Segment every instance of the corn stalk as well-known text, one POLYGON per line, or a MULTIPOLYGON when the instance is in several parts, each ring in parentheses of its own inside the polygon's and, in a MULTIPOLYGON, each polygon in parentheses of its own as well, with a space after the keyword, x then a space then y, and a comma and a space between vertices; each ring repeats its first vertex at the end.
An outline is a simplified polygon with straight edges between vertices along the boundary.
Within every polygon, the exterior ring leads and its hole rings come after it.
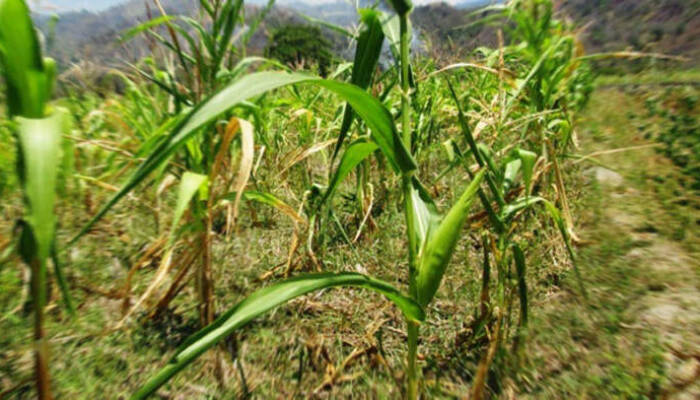
MULTIPOLYGON (((46 338, 44 309, 47 301, 47 271, 49 258, 53 257, 57 277, 62 278, 55 247, 55 228, 56 218, 53 211, 61 146, 61 133, 64 128, 64 116, 60 111, 48 109, 48 101, 52 94, 55 76, 55 63, 50 59, 42 58, 40 45, 30 17, 29 10, 23 0, 0 0, 0 60, 6 84, 8 112, 13 121, 13 131, 17 144, 17 171, 24 195, 25 216, 19 224, 21 231, 18 249, 22 259, 31 269, 31 295, 34 314, 34 332, 35 380, 38 399, 52 400, 49 366, 49 346, 46 338)), ((64 297, 69 300, 65 285, 61 282, 64 297)), ((70 311, 70 301, 66 301, 70 311)))

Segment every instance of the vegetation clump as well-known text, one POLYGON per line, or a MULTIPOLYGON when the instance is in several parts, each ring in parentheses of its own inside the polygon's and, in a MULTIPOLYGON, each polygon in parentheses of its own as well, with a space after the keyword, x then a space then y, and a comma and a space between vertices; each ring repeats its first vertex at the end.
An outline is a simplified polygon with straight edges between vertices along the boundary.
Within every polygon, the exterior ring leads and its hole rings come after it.
POLYGON ((326 76, 334 60, 331 44, 323 35, 320 28, 315 26, 301 25, 285 25, 275 30, 269 37, 269 41, 265 49, 265 56, 272 59, 275 59, 288 66, 297 69, 304 68, 309 69, 316 68, 321 76, 326 76))
MULTIPOLYGON (((0 54, 8 114, 0 125, 0 150, 16 160, 16 177, 0 181, 0 194, 11 193, 0 209, 14 222, 9 235, 0 230, 0 266, 22 260, 30 274, 28 295, 22 297, 19 282, 7 285, 16 296, 0 295, 4 322, 19 330, 33 327, 33 344, 11 337, 0 345, 31 346, 35 355, 33 371, 10 368, 14 379, 34 374, 35 385, 22 383, 1 394, 33 390, 41 399, 75 395, 76 386, 63 385, 73 351, 99 351, 106 345, 109 363, 128 371, 111 376, 101 364, 89 372, 99 377, 96 393, 141 399, 171 390, 213 393, 217 396, 312 396, 353 381, 370 395, 408 398, 468 396, 477 400, 505 394, 519 383, 528 382, 526 368, 532 361, 533 317, 542 309, 541 295, 564 280, 582 308, 594 300, 577 249, 575 166, 579 114, 591 100, 594 76, 574 26, 556 13, 552 0, 516 0, 487 7, 480 22, 497 25, 498 46, 480 47, 470 59, 446 65, 413 53, 412 2, 397 0, 359 10, 355 28, 319 23, 350 40, 353 62, 337 62, 319 26, 286 25, 273 32, 264 57, 248 55, 248 44, 273 2, 254 16, 246 16, 243 0, 199 0, 199 18, 168 14, 158 0, 150 19, 123 32, 121 44, 141 37, 150 44, 152 55, 111 73, 120 92, 85 90, 78 73, 60 81, 63 97, 54 97, 55 63, 45 57, 24 0, 0 0, 0 54), (19 316, 19 309, 32 310, 33 322, 19 316), (49 353, 49 345, 67 351, 49 353)), ((697 98, 688 94, 668 100, 648 100, 649 118, 662 117, 665 129, 654 138, 665 144, 664 152, 691 176, 697 173, 697 98)), ((13 174, 14 161, 0 163, 0 179, 13 174)), ((8 271, 0 269, 0 285, 11 281, 8 271)))

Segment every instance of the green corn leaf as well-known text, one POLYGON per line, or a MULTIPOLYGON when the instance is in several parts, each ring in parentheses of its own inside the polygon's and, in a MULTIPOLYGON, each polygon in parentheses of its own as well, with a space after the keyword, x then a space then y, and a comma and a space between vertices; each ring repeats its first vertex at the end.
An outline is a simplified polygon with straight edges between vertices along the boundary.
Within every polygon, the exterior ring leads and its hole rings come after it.
MULTIPOLYGON (((371 83, 374 72, 377 66, 384 40, 384 34, 380 18, 381 13, 375 10, 366 9, 360 11, 362 20, 365 28, 360 34, 357 43, 351 79, 351 83, 366 90, 371 83)), ((352 107, 347 104, 338 138, 331 160, 332 165, 346 138, 353 121, 354 115, 352 107)))
POLYGON ((386 15, 383 20, 382 25, 383 30, 391 49, 393 55, 395 59, 399 59, 400 31, 400 21, 398 15, 386 15))
POLYGON ((304 219, 289 205, 280 199, 271 194, 272 193, 253 191, 244 191, 243 198, 248 201, 255 201, 275 208, 289 217, 296 222, 301 223, 305 223, 304 219))
POLYGON ((479 188, 481 181, 484 176, 485 170, 481 170, 474 178, 467 188, 435 230, 428 238, 420 255, 418 274, 416 278, 417 296, 419 304, 426 306, 431 301, 438 289, 447 266, 452 256, 454 249, 459 238, 462 226, 468 215, 470 207, 479 188))
POLYGON ((125 31, 120 35, 119 42, 124 43, 130 40, 134 37, 145 31, 155 27, 169 22, 177 17, 167 15, 152 19, 129 29, 125 31))
POLYGON ((177 200, 171 227, 171 232, 167 247, 170 247, 174 241, 176 229, 190 201, 207 182, 208 178, 204 175, 199 174, 187 171, 182 176, 178 192, 177 200))
MULTIPOLYGON (((398 15, 385 15, 382 21, 382 28, 390 48, 393 57, 396 63, 397 69, 400 69, 399 60, 400 62, 400 19, 398 15)), ((415 87, 415 80, 412 65, 409 64, 409 83, 411 87, 415 87)), ((409 18, 407 29, 410 43, 412 34, 412 27, 409 18)))
POLYGON ((543 52, 538 60, 524 79, 519 81, 512 96, 506 104, 504 113, 501 115, 508 115, 511 109, 531 80, 535 77, 545 61, 547 60, 551 53, 559 47, 564 42, 561 38, 543 52))
POLYGON ((241 59, 229 72, 222 72, 220 77, 227 79, 227 82, 238 78, 242 75, 249 69, 252 64, 256 63, 260 63, 264 66, 273 66, 280 69, 289 69, 288 67, 274 59, 270 59, 262 57, 252 56, 241 59))
POLYGON ((132 399, 144 399, 155 391, 204 352, 229 335, 255 318, 295 298, 313 291, 342 286, 359 287, 372 290, 385 296, 395 304, 410 321, 419 322, 424 320, 424 313, 421 307, 412 300, 387 283, 358 273, 326 273, 301 276, 283 281, 262 289, 258 290, 226 312, 211 324, 189 338, 176 351, 174 356, 165 367, 154 376, 132 396, 132 399))
POLYGON ((545 202, 546 200, 540 197, 536 196, 529 196, 522 198, 518 199, 508 204, 501 210, 501 214, 506 221, 514 217, 518 212, 535 204, 541 202, 545 202))
POLYGON ((353 39, 357 38, 354 33, 342 26, 328 22, 328 21, 312 17, 305 14, 298 14, 307 21, 313 24, 316 24, 333 31, 341 35, 353 39))
POLYGON ((187 171, 182 176, 178 192, 178 195, 172 223, 173 230, 178 224, 187 207, 187 205, 193 197, 208 180, 205 175, 195 173, 187 171))
POLYGON ((0 0, 0 61, 3 65, 8 95, 7 100, 10 116, 22 116, 26 118, 44 118, 44 107, 50 92, 48 78, 44 70, 44 62, 42 58, 39 43, 30 16, 28 8, 23 0, 0 0))
POLYGON ((316 85, 330 90, 348 102, 369 127, 371 131, 371 136, 396 172, 409 172, 416 169, 416 164, 400 138, 391 114, 381 102, 363 90, 353 85, 329 80, 298 73, 292 74, 277 72, 259 72, 247 76, 233 83, 197 106, 184 118, 177 125, 171 133, 148 157, 128 179, 124 185, 81 230, 69 243, 74 243, 92 227, 108 210, 169 158, 203 127, 231 108, 250 98, 287 85, 304 83, 316 85))
POLYGON ((521 248, 517 244, 513 244, 511 248, 515 262, 518 285, 518 291, 520 300, 521 314, 521 326, 526 327, 528 323, 528 309, 527 286, 525 278, 526 270, 526 264, 524 254, 521 248))
POLYGON ((56 63, 54 59, 47 57, 43 57, 44 68, 45 84, 44 91, 45 89, 44 98, 46 102, 51 98, 56 78, 57 68, 56 63))
MULTIPOLYGON (((243 6, 243 0, 235 0, 226 4, 222 13, 224 21, 221 32, 215 28, 214 35, 214 42, 218 39, 219 45, 216 53, 214 53, 214 59, 213 64, 214 70, 218 70, 222 60, 231 46, 231 40, 236 24, 241 16, 241 10, 243 6)), ((252 26, 250 28, 254 33, 257 29, 252 26)))
POLYGON ((407 200, 408 201, 409 217, 407 223, 407 229, 410 235, 413 235, 415 240, 409 242, 415 243, 419 248, 415 250, 417 254, 419 249, 423 249, 427 240, 438 225, 440 221, 440 215, 432 199, 420 182, 414 176, 411 181, 410 195, 407 200))
POLYGON ((522 164, 522 170, 523 180, 525 184, 525 193, 526 195, 530 193, 533 174, 534 167, 536 163, 537 159, 537 154, 533 152, 521 149, 518 149, 517 152, 522 164))
POLYGON ((168 93, 172 95, 179 102, 187 105, 191 105, 191 101, 182 94, 174 87, 143 70, 133 64, 129 64, 133 69, 143 77, 148 80, 152 82, 168 93))
MULTIPOLYGON (((477 144, 475 140, 460 101, 449 78, 446 79, 450 93, 457 107, 459 124, 468 144, 472 155, 477 163, 481 167, 488 167, 492 174, 497 174, 498 170, 496 169, 495 164, 490 156, 490 149, 482 144, 477 144)), ((505 204, 502 194, 498 189, 495 182, 490 174, 486 174, 487 183, 493 195, 500 206, 505 204)), ((501 222, 496 219, 493 214, 489 210, 489 216, 500 231, 502 227, 501 222)), ((479 195, 484 206, 488 211, 491 207, 486 203, 486 197, 480 190, 479 195)))
POLYGON ((352 143, 343 154, 339 165, 330 181, 329 185, 320 204, 324 204, 331 198, 338 186, 347 176, 352 170, 371 154, 375 152, 378 148, 377 144, 364 138, 360 138, 352 143))
POLYGON ((216 52, 215 44, 214 39, 207 31, 205 27, 196 20, 192 18, 184 16, 181 16, 180 19, 184 22, 190 26, 197 32, 200 42, 204 45, 206 49, 209 54, 215 54, 216 52))
POLYGON ((314 80, 309 82, 330 90, 348 102, 354 110, 370 129, 372 139, 378 146, 389 162, 395 172, 405 174, 415 170, 418 166, 403 142, 395 126, 392 115, 386 107, 376 98, 356 86, 339 82, 327 80, 314 80))
MULTIPOLYGON (((241 199, 248 201, 253 201, 273 207, 288 216, 296 222, 301 223, 305 223, 305 221, 291 206, 272 194, 267 192, 251 191, 244 191, 241 199)), ((222 200, 236 201, 236 192, 230 192, 220 198, 222 200)))
POLYGON ((25 193, 28 205, 28 214, 26 219, 30 226, 36 241, 39 259, 44 260, 49 257, 53 245, 55 226, 54 204, 57 175, 60 163, 61 145, 61 129, 63 125, 64 114, 57 112, 51 116, 43 119, 29 119, 20 117, 16 118, 18 125, 18 134, 23 164, 23 180, 25 193))
POLYGON ((516 159, 510 161, 506 163, 504 170, 503 179, 503 186, 505 191, 508 191, 514 184, 517 178, 517 176, 521 169, 522 163, 520 159, 516 159))
POLYGON ((503 178, 501 174, 503 173, 498 169, 491 150, 488 146, 482 143, 476 144, 476 147, 478 152, 485 164, 492 173, 496 175, 499 180, 503 178))

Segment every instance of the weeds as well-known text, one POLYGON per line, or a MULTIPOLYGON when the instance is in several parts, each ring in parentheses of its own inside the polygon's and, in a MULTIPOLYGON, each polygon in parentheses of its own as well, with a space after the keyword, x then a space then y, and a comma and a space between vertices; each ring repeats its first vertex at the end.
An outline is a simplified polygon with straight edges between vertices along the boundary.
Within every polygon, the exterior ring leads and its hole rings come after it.
MULTIPOLYGON (((404 397, 415 400, 428 390, 418 358, 422 322, 429 318, 442 285, 450 279, 450 260, 467 243, 480 247, 482 258, 467 265, 474 272, 481 264, 481 290, 469 341, 481 344, 471 390, 474 399, 485 398, 493 365, 512 365, 516 371, 525 359, 531 302, 527 280, 529 236, 553 221, 571 260, 575 262, 573 224, 561 162, 574 143, 574 115, 588 100, 591 78, 572 28, 554 18, 550 0, 513 1, 488 19, 513 28, 511 45, 480 50, 480 62, 460 63, 440 69, 411 55, 410 1, 391 1, 392 12, 363 9, 357 33, 335 26, 356 44, 353 64, 337 67, 327 78, 291 71, 274 61, 246 56, 246 44, 273 2, 250 20, 242 0, 200 0, 201 20, 166 14, 159 1, 153 1, 160 15, 123 33, 122 41, 144 34, 157 47, 157 56, 131 66, 131 72, 113 72, 125 89, 124 95, 88 104, 85 94, 65 82, 66 103, 83 136, 71 136, 62 173, 81 182, 67 196, 84 196, 90 218, 65 246, 55 246, 53 203, 61 146, 59 133, 67 133, 57 112, 47 105, 53 80, 52 64, 39 58, 39 45, 22 0, 4 0, 1 4, 0 48, 7 85, 9 113, 20 145, 20 181, 25 192, 26 212, 20 249, 31 268, 38 341, 43 341, 42 316, 47 259, 53 255, 56 275, 71 309, 57 255, 90 239, 95 228, 108 229, 106 219, 128 197, 153 210, 156 235, 135 260, 130 260, 125 281, 110 293, 122 302, 122 316, 110 329, 120 330, 132 324, 134 314, 153 320, 170 313, 176 296, 187 296, 186 284, 193 279, 201 330, 180 344, 170 361, 131 396, 136 399, 148 397, 204 353, 259 316, 300 296, 337 287, 357 287, 384 295, 405 318, 406 356, 402 386, 404 397), (248 210, 253 227, 262 209, 251 204, 270 206, 285 215, 292 227, 283 279, 256 290, 223 313, 217 307, 217 275, 239 273, 235 265, 217 258, 215 247, 238 239, 240 215, 248 210), (366 273, 339 271, 325 262, 342 247, 351 261, 370 248, 373 235, 382 228, 376 216, 395 213, 396 204, 403 217, 405 262, 395 256, 383 271, 404 269, 401 289, 366 273), (157 268, 135 303, 131 304, 132 280, 146 264, 157 268), (113 191, 99 210, 93 210, 90 184, 113 191), (381 51, 385 42, 391 50, 394 63, 382 68, 381 51), (40 135, 53 132, 53 140, 31 140, 39 123, 47 123, 40 135), (18 27, 26 34, 23 43, 8 31, 18 27), (317 269, 317 273, 288 275, 298 270, 317 269), (172 205, 169 215, 159 214, 172 205)), ((40 397, 48 399, 48 364, 42 348, 36 361, 40 397)), ((217 357, 216 374, 223 383, 221 359, 217 357)), ((576 268, 581 295, 586 295, 576 268)))

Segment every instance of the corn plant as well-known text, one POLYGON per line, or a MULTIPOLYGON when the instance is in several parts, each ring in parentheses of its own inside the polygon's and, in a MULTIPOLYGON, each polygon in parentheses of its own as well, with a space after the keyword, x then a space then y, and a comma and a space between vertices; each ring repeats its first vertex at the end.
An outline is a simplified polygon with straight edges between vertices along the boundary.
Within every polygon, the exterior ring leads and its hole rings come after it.
POLYGON ((485 177, 489 189, 477 192, 489 222, 490 233, 483 236, 483 260, 482 291, 479 310, 474 326, 475 336, 490 331, 488 343, 477 368, 472 388, 472 398, 479 399, 484 397, 487 375, 496 355, 503 354, 503 346, 511 331, 515 330, 513 352, 520 360, 522 346, 527 333, 528 313, 528 290, 526 280, 526 257, 520 237, 528 219, 534 215, 527 210, 534 210, 536 216, 550 215, 561 234, 584 298, 586 294, 571 245, 572 230, 561 172, 557 159, 571 141, 571 109, 566 106, 570 96, 573 104, 586 102, 575 95, 585 95, 585 87, 572 91, 573 82, 577 81, 579 63, 576 59, 575 38, 562 30, 560 23, 552 19, 552 6, 550 1, 528 1, 524 0, 487 8, 504 12, 498 18, 509 18, 514 21, 511 36, 516 41, 514 45, 499 49, 478 49, 486 56, 487 66, 464 63, 446 67, 442 71, 465 67, 478 68, 499 77, 499 85, 492 85, 493 99, 484 96, 489 92, 480 80, 480 104, 498 104, 494 112, 481 108, 482 113, 491 112, 491 116, 473 116, 479 119, 477 130, 491 129, 497 138, 507 138, 507 152, 494 153, 487 147, 477 143, 459 96, 448 79, 448 88, 457 108, 458 121, 469 150, 463 154, 453 141, 446 142, 447 147, 454 160, 451 167, 463 162, 467 173, 471 173, 471 159, 487 171, 485 177), (564 213, 560 212, 553 203, 532 192, 538 181, 550 168, 554 169, 558 195, 564 213), (514 62, 523 76, 508 88, 503 71, 505 59, 514 62), (511 306, 515 297, 520 305, 518 326, 510 329, 511 306), (493 257, 497 278, 494 292, 491 274, 493 257), (534 207, 539 204, 544 205, 544 213, 534 207), (556 147, 551 144, 558 139, 562 145, 556 147), (521 136, 517 142, 512 142, 514 136, 521 136))
MULTIPOLYGON (((154 0, 155 4, 161 15, 124 32, 120 40, 127 41, 142 33, 159 45, 164 54, 163 59, 148 59, 132 67, 141 77, 169 94, 170 98, 162 99, 158 92, 154 94, 140 90, 125 75, 119 74, 127 85, 129 96, 135 107, 123 114, 134 116, 127 121, 127 125, 137 127, 139 147, 133 152, 139 155, 157 154, 165 136, 187 113, 181 111, 201 101, 224 83, 239 78, 251 64, 267 60, 253 57, 245 58, 245 46, 272 5, 273 0, 249 22, 247 29, 241 30, 245 21, 245 9, 243 0, 228 0, 224 1, 204 0, 199 1, 201 19, 167 15, 159 0, 154 0), (144 109, 157 108, 157 112, 144 115, 144 109), (176 65, 169 63, 167 54, 177 61, 176 65), (165 26, 165 36, 158 32, 160 26, 165 26)), ((212 272, 212 232, 215 217, 232 186, 237 193, 228 208, 226 231, 230 232, 251 171, 254 152, 254 126, 245 120, 229 116, 206 124, 195 138, 190 139, 180 150, 167 154, 167 158, 174 157, 185 168, 174 171, 165 167, 159 169, 162 178, 166 169, 181 177, 188 173, 207 176, 207 188, 201 195, 188 197, 196 237, 203 251, 195 250, 200 262, 195 274, 200 301, 200 321, 203 326, 212 323, 216 310, 212 272), (235 154, 240 154, 238 175, 232 177, 225 168, 236 161, 235 154)), ((154 280, 134 306, 129 307, 129 294, 125 293, 125 313, 119 326, 154 292, 171 266, 168 261, 161 266, 154 280)), ((167 240, 165 252, 169 254, 178 243, 174 240, 167 240)), ((164 310, 173 296, 159 300, 158 310, 164 310)), ((166 292, 175 293, 178 280, 166 292)), ((99 211, 88 227, 102 217, 99 211)), ((125 289, 130 289, 130 279, 126 278, 125 289)), ((183 265, 180 270, 186 270, 190 265, 183 265)))
MULTIPOLYGON (((76 239, 82 235, 114 205, 148 176, 167 162, 170 157, 204 132, 211 123, 242 102, 271 90, 285 86, 305 84, 327 89, 344 99, 353 112, 369 129, 371 135, 354 140, 345 150, 326 193, 329 197, 337 184, 356 166, 371 154, 380 151, 391 170, 401 177, 404 199, 404 210, 409 247, 408 294, 404 294, 382 281, 355 273, 319 274, 296 277, 259 290, 222 315, 211 324, 184 343, 177 351, 171 362, 135 394, 133 398, 142 398, 150 394, 198 356, 247 322, 276 306, 311 291, 337 286, 358 286, 382 293, 399 307, 406 317, 408 334, 408 348, 406 393, 408 398, 416 399, 419 392, 419 375, 416 362, 419 323, 425 318, 423 308, 430 303, 438 289, 483 176, 483 171, 476 174, 462 195, 445 215, 441 215, 416 175, 417 165, 411 153, 411 76, 409 58, 409 35, 408 18, 412 7, 411 3, 397 1, 393 6, 397 12, 399 25, 398 47, 401 87, 401 132, 395 125, 393 116, 380 101, 357 86, 307 75, 272 72, 259 72, 241 78, 195 106, 180 119, 176 127, 154 150, 120 189, 79 233, 76 239)), ((216 195, 209 192, 210 201, 217 202, 216 195)))
POLYGON ((41 399, 51 399, 49 363, 49 348, 44 327, 44 312, 47 294, 47 270, 50 258, 52 258, 61 287, 65 289, 61 271, 56 258, 54 201, 61 150, 61 134, 64 129, 65 118, 61 111, 49 108, 48 102, 51 98, 55 77, 55 64, 52 59, 42 58, 39 41, 31 21, 28 8, 23 0, 1 0, 0 5, 0 61, 6 86, 8 111, 17 146, 17 172, 24 196, 25 216, 18 224, 21 228, 18 247, 21 258, 31 269, 31 297, 34 314, 35 374, 37 396, 41 399))
POLYGON ((535 115, 550 114, 532 120, 532 135, 538 137, 552 163, 558 198, 570 235, 576 239, 573 229, 573 223, 559 159, 573 143, 574 122, 571 115, 575 109, 585 104, 590 89, 590 76, 586 74, 586 68, 578 68, 585 62, 581 59, 583 48, 572 29, 564 22, 554 18, 554 6, 552 0, 516 0, 509 3, 503 12, 503 16, 515 22, 510 33, 515 43, 508 50, 530 68, 525 78, 518 84, 509 104, 513 104, 521 94, 527 94, 528 104, 535 115), (573 85, 580 85, 579 90, 571 90, 573 85))
MULTIPOLYGON (((488 58, 499 65, 481 65, 474 90, 493 94, 494 117, 488 128, 507 141, 519 133, 513 126, 526 127, 508 151, 495 152, 477 140, 466 115, 491 112, 487 106, 467 114, 449 79, 446 85, 457 107, 457 119, 469 150, 463 153, 451 141, 448 147, 455 159, 449 168, 462 164, 465 168, 464 190, 449 210, 442 214, 421 180, 421 172, 427 169, 420 155, 428 150, 438 125, 450 123, 432 115, 446 105, 439 100, 419 96, 410 57, 410 0, 391 0, 395 14, 386 16, 376 10, 361 10, 362 27, 358 34, 347 32, 357 43, 349 84, 335 80, 342 68, 328 79, 306 74, 268 71, 246 74, 249 66, 260 59, 245 58, 244 45, 236 47, 236 25, 243 20, 243 0, 200 0, 201 12, 212 24, 167 15, 156 0, 162 15, 125 33, 124 40, 144 32, 178 60, 178 67, 163 61, 146 60, 134 68, 150 86, 140 91, 139 82, 123 74, 128 89, 126 106, 107 104, 95 111, 83 110, 74 118, 88 127, 111 114, 123 115, 119 125, 133 128, 133 157, 113 168, 110 160, 102 175, 116 178, 134 162, 140 163, 123 184, 72 240, 74 244, 120 201, 155 175, 158 181, 167 172, 179 177, 180 183, 170 223, 162 237, 164 254, 150 284, 134 305, 129 305, 122 324, 164 283, 178 248, 180 233, 196 231, 200 245, 189 256, 202 258, 197 272, 202 329, 181 345, 167 364, 132 396, 137 399, 148 397, 201 355, 255 318, 302 295, 335 287, 358 287, 380 293, 398 307, 406 321, 407 343, 405 397, 416 400, 421 393, 421 375, 417 360, 420 326, 439 288, 475 198, 479 198, 489 224, 489 232, 482 232, 483 278, 478 321, 493 335, 480 361, 473 384, 473 398, 483 398, 486 378, 498 346, 515 330, 514 350, 517 354, 528 330, 528 299, 526 255, 520 233, 541 204, 562 234, 570 256, 574 258, 564 217, 534 187, 547 169, 546 157, 558 157, 564 146, 548 148, 545 133, 563 132, 570 116, 564 106, 572 79, 548 57, 571 57, 574 48, 566 40, 538 41, 539 36, 523 39, 535 47, 515 46, 492 52, 488 58), (214 305, 211 250, 213 221, 221 209, 233 205, 234 218, 241 200, 254 201, 278 208, 296 222, 304 222, 297 212, 268 192, 249 190, 254 140, 270 138, 261 133, 270 110, 260 99, 271 91, 286 88, 300 101, 299 86, 311 86, 337 96, 344 104, 326 131, 338 136, 332 151, 327 185, 311 185, 302 208, 309 218, 308 250, 313 255, 314 226, 324 229, 334 218, 331 201, 343 182, 356 170, 361 214, 368 215, 370 157, 377 156, 380 174, 395 174, 400 183, 407 244, 407 288, 400 289, 372 276, 348 272, 299 275, 257 290, 216 318, 214 305), (521 78, 509 89, 493 78, 506 82, 502 57, 525 60, 521 78), (376 74, 379 56, 386 38, 395 58, 395 66, 380 75, 376 74), (517 326, 510 321, 510 306, 518 299, 520 310, 517 326), (235 177, 221 172, 238 157, 240 167, 235 177), (369 93, 377 81, 385 86, 378 96, 369 93), (498 276, 492 293, 491 259, 498 276), (191 224, 185 230, 181 227, 190 210, 191 224), (169 39, 156 31, 163 24, 169 39), (551 114, 560 119, 543 119, 551 114)), ((41 323, 47 259, 53 255, 59 285, 62 275, 55 255, 53 198, 59 151, 60 114, 47 106, 52 78, 52 63, 42 60, 27 11, 22 0, 0 0, 0 59, 8 85, 8 101, 20 157, 19 174, 25 191, 26 215, 20 249, 32 272, 33 298, 36 312, 37 382, 41 398, 49 398, 47 352, 41 323)), ((166 307, 188 270, 185 265, 156 307, 166 307)), ((305 114, 322 98, 320 93, 303 100, 305 114)), ((536 13, 524 13, 516 26, 538 22, 536 13)), ((311 147, 321 149, 334 143, 326 140, 311 147)), ((554 36, 546 22, 541 35, 554 36)), ((427 81, 434 90, 440 90, 437 79, 427 81)), ((574 71, 577 64, 569 59, 566 64, 574 71)), ((305 135, 311 137, 307 119, 305 135)), ((161 188, 171 184, 163 180, 161 188)))
MULTIPOLYGON (((370 136, 353 142, 344 153, 332 182, 340 182, 352 168, 372 153, 380 151, 393 171, 401 176, 404 193, 404 204, 409 244, 409 294, 405 295, 387 284, 370 277, 347 273, 311 275, 293 278, 258 291, 224 314, 189 340, 179 349, 171 362, 133 396, 140 399, 150 394, 198 356, 240 326, 273 307, 310 291, 336 286, 360 286, 383 293, 400 308, 406 317, 408 328, 407 394, 408 398, 417 398, 419 378, 416 363, 419 322, 424 319, 423 308, 428 305, 437 291, 457 241, 483 173, 478 173, 451 210, 442 218, 434 203, 415 175, 417 165, 410 152, 411 113, 410 104, 408 15, 411 9, 410 3, 396 4, 400 26, 400 51, 402 114, 402 134, 395 126, 393 117, 381 102, 356 86, 305 75, 270 72, 256 73, 243 77, 196 106, 184 116, 172 132, 148 157, 126 183, 79 234, 76 238, 83 234, 115 204, 151 173, 165 163, 169 157, 195 137, 211 122, 239 103, 255 96, 280 87, 293 84, 311 84, 330 90, 345 100, 361 120, 369 127, 370 136)), ((332 193, 333 183, 327 190, 332 193)))

